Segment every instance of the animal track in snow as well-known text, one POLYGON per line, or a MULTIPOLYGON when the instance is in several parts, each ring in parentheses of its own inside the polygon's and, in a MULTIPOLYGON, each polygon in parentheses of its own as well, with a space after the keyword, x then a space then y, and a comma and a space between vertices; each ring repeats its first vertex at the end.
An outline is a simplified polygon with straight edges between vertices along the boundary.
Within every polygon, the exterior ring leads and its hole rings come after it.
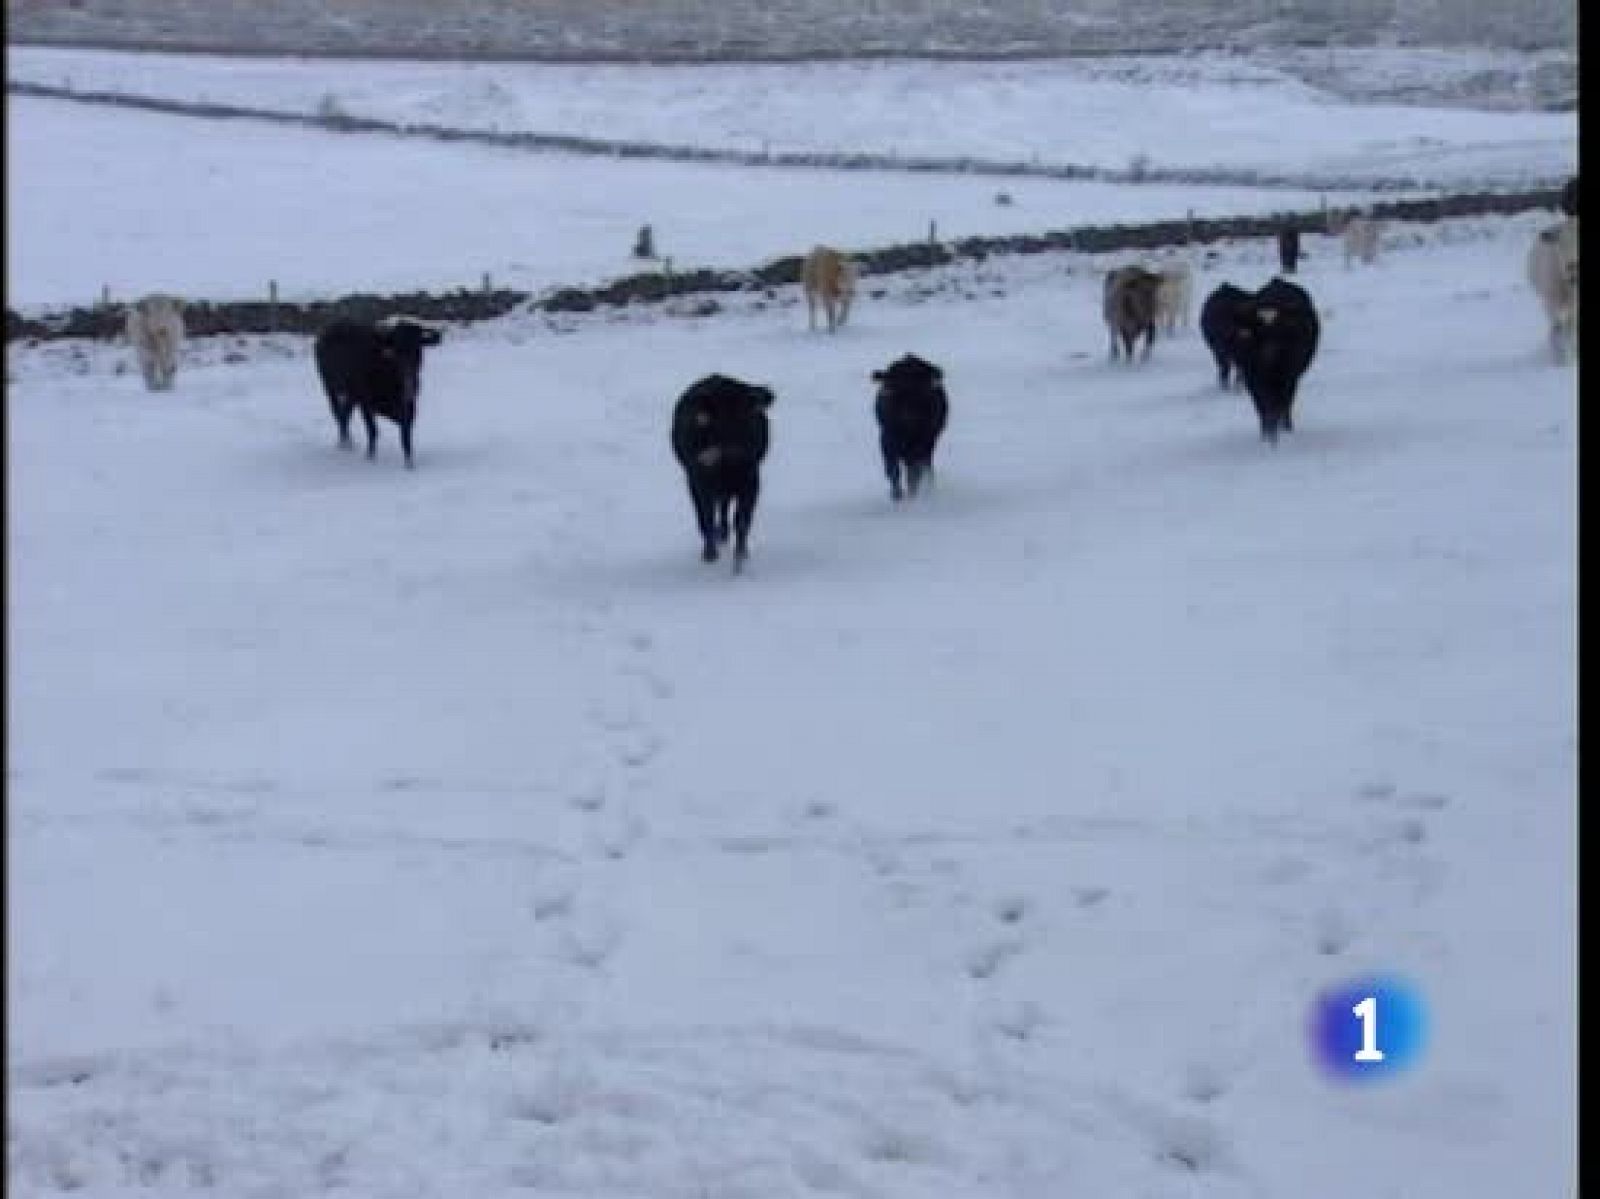
POLYGON ((617 748, 617 754, 621 762, 630 768, 637 769, 646 765, 658 754, 661 744, 660 740, 652 733, 631 728, 628 735, 622 738, 617 748))
POLYGON ((596 812, 605 806, 608 796, 608 788, 604 782, 597 781, 575 789, 569 797, 569 804, 578 810, 589 813, 596 812))
POLYGON ((1386 781, 1375 781, 1363 785, 1357 792, 1357 797, 1363 801, 1384 803, 1396 807, 1420 811, 1438 811, 1447 807, 1451 801, 1450 795, 1437 792, 1422 792, 1400 793, 1394 784, 1386 781))
POLYGON ((1317 916, 1315 941, 1317 952, 1324 956, 1336 956, 1342 954, 1349 946, 1353 938, 1353 933, 1348 919, 1340 909, 1332 908, 1325 910, 1317 916))
POLYGON ((571 880, 564 878, 557 878, 547 881, 536 888, 531 907, 536 921, 542 921, 570 915, 577 887, 571 880))
POLYGON ((1210 1062, 1192 1062, 1185 1068, 1182 1089, 1183 1097, 1196 1103, 1208 1104, 1223 1096, 1229 1088, 1229 1082, 1220 1068, 1210 1062))
POLYGON ((1020 923, 1028 913, 1030 906, 1028 900, 1021 896, 1008 896, 996 902, 994 909, 994 913, 997 919, 1003 923, 1010 925, 1015 925, 1020 923))
POLYGON ((622 940, 621 926, 617 921, 605 916, 593 915, 570 920, 563 929, 561 945, 563 957, 568 961, 591 970, 597 970, 614 955, 622 940))
POLYGON ((966 969, 967 974, 974 979, 985 980, 993 977, 1007 960, 1021 952, 1023 945, 1020 940, 1008 939, 988 943, 970 952, 967 958, 966 969))
POLYGON ((1002 1008, 993 1019, 993 1027, 1004 1036, 1017 1041, 1028 1041, 1046 1021, 1044 1009, 1034 1001, 1025 1000, 1002 1008))
POLYGON ((597 855, 614 861, 624 859, 644 836, 647 830, 645 822, 633 813, 614 813, 598 823, 591 833, 592 846, 597 855))

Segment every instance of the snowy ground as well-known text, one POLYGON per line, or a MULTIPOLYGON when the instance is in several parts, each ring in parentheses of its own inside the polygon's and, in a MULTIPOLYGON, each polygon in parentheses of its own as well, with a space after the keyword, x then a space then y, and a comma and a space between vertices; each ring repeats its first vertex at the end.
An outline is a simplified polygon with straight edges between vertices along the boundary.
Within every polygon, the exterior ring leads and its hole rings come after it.
MULTIPOLYGON (((171 396, 144 393, 119 347, 54 345, 10 354, 9 1177, 14 1193, 579 1197, 1373 1197, 1559 1195, 1575 1192, 1575 380, 1543 356, 1541 318, 1520 273, 1532 215, 1418 232, 1373 268, 1346 272, 1319 238, 1305 275, 1326 324, 1292 437, 1274 453, 1258 443, 1246 399, 1220 392, 1195 334, 1166 340, 1137 368, 1106 363, 1095 265, 1061 255, 895 278, 840 336, 808 335, 792 289, 703 322, 642 312, 456 330, 427 363, 417 471, 403 471, 388 428, 376 464, 338 453, 302 339, 195 345, 171 396), (702 566, 665 428, 675 394, 711 369, 772 383, 774 442, 747 575, 702 566), (1318 988, 1374 968, 1409 975, 1431 1005, 1434 1039, 1415 1073, 1379 1088, 1344 1090, 1315 1071, 1301 1030, 1318 988), (876 459, 867 372, 909 349, 946 366, 954 407, 936 493, 911 508, 890 505, 876 459)), ((1234 247, 1200 285, 1266 278, 1266 246, 1234 247)))
MULTIPOLYGON (((1218 54, 1008 63, 877 62, 663 66, 335 62, 11 48, 7 76, 13 80, 312 113, 330 100, 349 115, 463 128, 565 134, 618 140, 777 152, 845 152, 955 157, 1124 169, 1138 156, 1157 168, 1228 168, 1351 179, 1416 178, 1437 186, 1518 185, 1575 169, 1576 112, 1483 112, 1445 105, 1355 103, 1256 60, 1218 54)), ((1322 70, 1330 80, 1355 79, 1368 92, 1422 88, 1429 78, 1490 75, 1506 56, 1478 53, 1328 56, 1322 70)))
POLYGON ((373 291, 478 287, 487 272, 495 284, 535 291, 558 284, 586 285, 651 267, 629 256, 640 225, 652 223, 657 250, 682 270, 700 266, 743 268, 804 251, 820 240, 853 250, 923 240, 935 221, 941 238, 1211 215, 1298 210, 1371 198, 1361 193, 1153 185, 1130 188, 1097 182, 741 167, 542 154, 124 111, 60 101, 11 98, 7 114, 9 148, 7 302, 14 307, 94 303, 108 285, 115 300, 159 289, 207 299, 265 299, 272 279, 286 300, 373 291), (1013 197, 1010 207, 995 203, 1001 190, 1013 197))

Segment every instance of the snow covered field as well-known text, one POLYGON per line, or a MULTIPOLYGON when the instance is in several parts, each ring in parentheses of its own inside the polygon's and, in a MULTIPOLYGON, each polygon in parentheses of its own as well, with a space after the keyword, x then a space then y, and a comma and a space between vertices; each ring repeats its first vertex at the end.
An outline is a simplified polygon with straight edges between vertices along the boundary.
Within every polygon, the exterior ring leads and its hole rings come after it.
POLYGON ((855 250, 922 240, 936 221, 940 237, 1039 231, 1079 225, 1293 210, 1368 198, 1361 193, 1151 185, 1132 189, 1098 182, 783 169, 549 155, 132 112, 51 100, 11 98, 7 116, 10 149, 8 303, 17 307, 97 303, 104 285, 118 299, 160 288, 207 299, 264 299, 272 279, 286 300, 372 291, 477 287, 487 272, 495 284, 535 291, 558 284, 589 284, 648 268, 629 254, 640 225, 651 222, 659 253, 671 255, 677 268, 750 266, 804 251, 820 240, 855 250), (995 204, 1000 189, 1014 198, 1010 207, 995 204))
MULTIPOLYGON (((20 1196, 162 1194, 721 1199, 1129 1196, 1135 1199, 1462 1199, 1573 1194, 1576 1184, 1576 389, 1573 368, 1551 365, 1521 259, 1544 213, 1398 231, 1379 266, 1347 271, 1319 236, 1302 277, 1323 312, 1324 341, 1283 446, 1262 447, 1245 397, 1221 392, 1196 334, 1161 340, 1147 365, 1106 363, 1098 262, 1053 254, 877 279, 844 333, 810 336, 792 287, 700 320, 659 308, 452 329, 426 366, 414 473, 385 426, 376 463, 338 452, 304 338, 212 339, 189 346, 175 393, 146 394, 123 346, 56 343, 9 352, 8 1184, 20 1196), (666 426, 674 397, 710 370, 771 383, 779 395, 748 573, 703 566, 666 426), (1410 977, 1429 1003, 1433 1036, 1418 1068, 1386 1085, 1347 1088, 1317 1071, 1303 1029, 1319 989, 1375 970, 1410 977), (933 495, 892 506, 877 458, 868 372, 911 349, 945 366, 954 408, 933 495)), ((248 293, 263 272, 339 291, 508 258, 510 173, 539 182, 542 158, 345 140, 348 176, 335 178, 313 135, 12 101, 10 291, 40 303, 101 282, 248 293), (188 172, 169 222, 159 221, 151 153, 188 172)), ((871 187, 851 176, 855 206, 726 170, 722 187, 654 183, 656 228, 746 263, 816 236, 796 226, 774 247, 694 206, 757 185, 787 219, 837 202, 837 224, 873 239, 871 187)), ((1228 245, 1197 288, 1269 277, 1268 245, 1228 245)), ((562 165, 563 205, 609 201, 578 163, 562 165)), ((946 181, 905 179, 919 224, 946 181)))
MULTIPOLYGON (((892 62, 641 66, 297 61, 13 48, 8 51, 8 77, 14 80, 313 113, 329 98, 350 115, 472 129, 523 131, 771 152, 857 152, 958 157, 1123 169, 1138 155, 1163 168, 1235 168, 1349 178, 1415 177, 1440 186, 1519 185, 1568 173, 1575 163, 1576 112, 1478 112, 1456 107, 1352 103, 1260 62, 1217 54, 1007 63, 892 62)), ((1486 52, 1405 56, 1373 56, 1387 67, 1359 77, 1352 54, 1327 68, 1377 90, 1383 78, 1411 82, 1461 69, 1461 59, 1488 73, 1498 59, 1486 52)))

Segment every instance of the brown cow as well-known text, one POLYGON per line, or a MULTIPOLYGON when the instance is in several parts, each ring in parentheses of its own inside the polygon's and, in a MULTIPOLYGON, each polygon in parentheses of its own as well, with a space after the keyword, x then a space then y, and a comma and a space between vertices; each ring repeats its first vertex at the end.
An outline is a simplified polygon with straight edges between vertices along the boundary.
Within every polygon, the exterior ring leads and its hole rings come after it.
POLYGON ((1110 340, 1110 358, 1116 360, 1120 336, 1128 362, 1132 362, 1134 346, 1140 336, 1146 338, 1142 359, 1148 359, 1155 338, 1158 297, 1162 276, 1135 264, 1114 269, 1106 275, 1103 294, 1103 312, 1110 340))
POLYGON ((829 332, 834 332, 847 321, 856 283, 856 268, 850 259, 831 247, 819 245, 812 249, 804 263, 802 278, 808 309, 808 328, 816 330, 816 307, 819 301, 823 306, 829 332))

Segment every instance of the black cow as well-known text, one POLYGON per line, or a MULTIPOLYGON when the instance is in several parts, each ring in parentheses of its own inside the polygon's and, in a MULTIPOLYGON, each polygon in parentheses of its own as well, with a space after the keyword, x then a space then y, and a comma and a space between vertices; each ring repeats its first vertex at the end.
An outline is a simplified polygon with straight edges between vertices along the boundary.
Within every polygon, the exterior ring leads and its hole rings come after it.
POLYGON ((1314 359, 1320 335, 1320 323, 1310 294, 1301 286, 1275 277, 1245 302, 1236 314, 1232 337, 1232 354, 1258 415, 1262 439, 1276 446, 1278 433, 1293 431, 1292 409, 1300 379, 1314 359))
POLYGON ((1203 337, 1217 364, 1219 386, 1225 389, 1229 387, 1235 362, 1233 347, 1233 332, 1240 309, 1252 298, 1250 293, 1230 283, 1222 283, 1208 295, 1200 310, 1199 325, 1203 337))
POLYGON ((338 318, 320 331, 315 344, 315 362, 339 432, 339 447, 347 449, 352 445, 349 429, 351 416, 358 407, 367 429, 369 459, 375 457, 378 415, 398 424, 406 467, 413 467, 412 434, 416 413, 423 348, 441 343, 440 331, 405 319, 376 324, 338 318))
POLYGON ((703 543, 702 561, 717 561, 719 544, 728 541, 731 509, 734 541, 734 569, 737 573, 748 554, 748 538, 760 490, 760 468, 769 447, 769 424, 767 412, 775 397, 771 388, 751 384, 715 373, 696 382, 682 394, 674 407, 670 439, 675 456, 684 469, 703 543))
POLYGON ((1301 252, 1299 227, 1290 220, 1281 226, 1277 236, 1278 252, 1281 268, 1284 273, 1292 274, 1296 271, 1301 252))
POLYGON ((873 371, 871 378, 879 384, 874 409, 880 429, 880 447, 893 501, 901 501, 907 493, 915 498, 925 475, 931 478, 933 454, 948 419, 948 400, 940 368, 912 354, 904 355, 885 369, 873 371), (902 488, 902 468, 906 485, 902 488))

